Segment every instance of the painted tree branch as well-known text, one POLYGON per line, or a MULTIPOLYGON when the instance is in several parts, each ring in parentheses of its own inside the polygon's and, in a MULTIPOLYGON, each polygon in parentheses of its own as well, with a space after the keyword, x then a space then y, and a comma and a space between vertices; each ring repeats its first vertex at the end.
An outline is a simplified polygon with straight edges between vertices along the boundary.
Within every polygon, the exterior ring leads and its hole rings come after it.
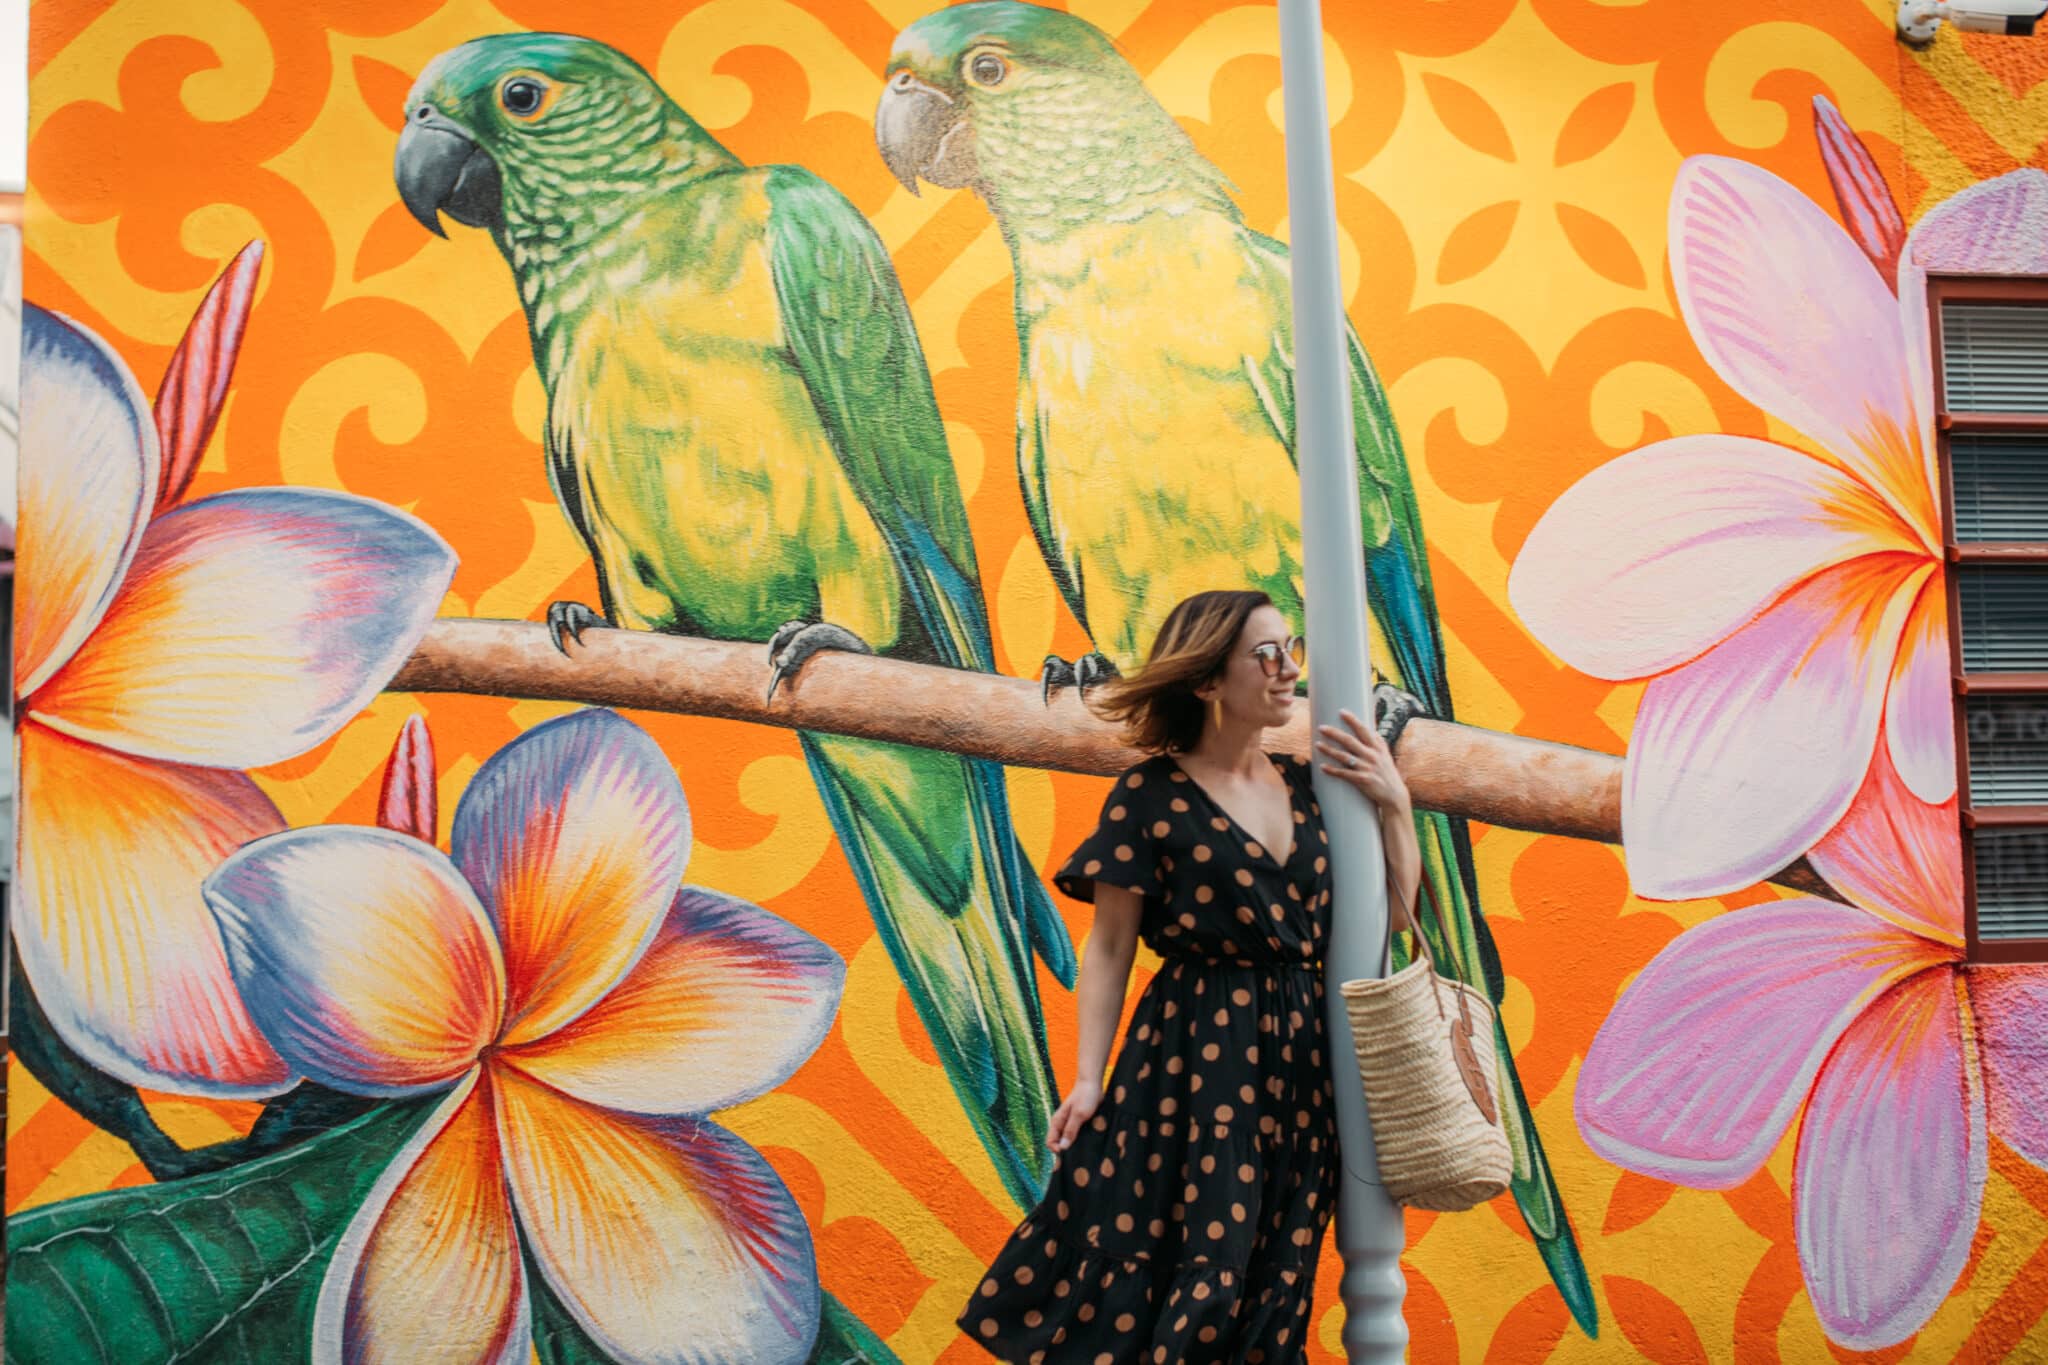
MULTIPOLYGON (((389 691, 482 694, 715 717, 915 745, 1028 767, 1101 775, 1114 774, 1142 757, 1123 743, 1116 727, 1089 713, 1070 689, 1044 705, 1036 682, 853 654, 817 655, 768 702, 765 646, 613 630, 592 630, 565 656, 554 648, 544 626, 522 622, 443 618, 435 622, 389 691)), ((1458 724, 1416 718, 1403 731, 1396 756, 1417 805, 1501 826, 1612 843, 1620 841, 1622 761, 1614 755, 1458 724)), ((1826 883, 1802 861, 1772 879, 1807 892, 1833 895, 1826 883)), ((1278 747, 1304 755, 1310 750, 1306 709, 1278 735, 1278 747)))

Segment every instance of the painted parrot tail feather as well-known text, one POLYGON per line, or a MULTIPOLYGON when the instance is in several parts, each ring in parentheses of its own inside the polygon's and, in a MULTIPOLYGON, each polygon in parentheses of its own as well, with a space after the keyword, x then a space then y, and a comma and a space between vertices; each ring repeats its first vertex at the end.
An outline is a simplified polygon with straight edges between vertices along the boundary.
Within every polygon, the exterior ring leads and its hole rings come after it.
MULTIPOLYGON (((1016 844, 1010 826, 1000 767, 938 751, 806 733, 801 740, 813 777, 878 931, 967 1117, 1009 1194, 1024 1208, 1036 1203, 1051 1173, 1052 1157, 1045 1140, 1056 1099, 1031 948, 1044 937, 1034 923, 1033 891, 1056 925, 1057 916, 1016 844)), ((1063 959, 1041 947, 1056 974, 1063 959)), ((1072 950, 1065 949, 1064 966, 1072 973, 1072 950)))
POLYGON ((1033 950, 1062 987, 1071 991, 1076 985, 1079 963, 1065 924, 1027 854, 1011 829, 1003 767, 995 764, 978 762, 971 765, 999 839, 1005 839, 1006 857, 1000 865, 1006 901, 1019 911, 1033 950))
MULTIPOLYGON (((1513 1156, 1512 1193, 1540 1255, 1579 1328, 1591 1339, 1599 1335, 1599 1311, 1585 1265, 1527 1098, 1499 1012, 1505 983, 1497 948, 1478 906, 1469 828, 1465 820, 1434 812, 1417 812, 1416 823, 1426 877, 1448 919, 1441 925, 1424 920, 1438 963, 1452 965, 1458 979, 1485 991, 1495 1005, 1495 1045, 1502 1098, 1501 1116, 1513 1156)), ((1397 945, 1395 967, 1404 966, 1409 955, 1397 945)))

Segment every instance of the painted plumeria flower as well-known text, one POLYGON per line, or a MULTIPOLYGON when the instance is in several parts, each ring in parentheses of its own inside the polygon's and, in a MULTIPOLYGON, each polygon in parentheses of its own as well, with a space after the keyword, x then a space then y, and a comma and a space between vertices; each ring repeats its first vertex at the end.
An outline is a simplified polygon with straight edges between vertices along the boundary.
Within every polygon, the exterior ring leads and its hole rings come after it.
POLYGON ((326 1273, 313 1327, 313 1360, 410 1364, 461 1349, 467 1359, 524 1363, 531 1329, 522 1249, 583 1330, 619 1362, 802 1362, 816 1335, 821 1300, 810 1234, 788 1190, 754 1149, 704 1116, 763 1094, 790 1076, 824 1038, 836 1011, 845 965, 826 945, 755 906, 680 883, 691 841, 689 813, 674 772, 649 736, 610 711, 586 710, 533 728, 482 766, 454 813, 450 856, 398 830, 326 825, 273 835, 235 854, 205 883, 235 974, 257 1024, 293 1069, 325 1087, 374 1097, 442 1096, 347 1228, 326 1273))
POLYGON ((1930 211, 1891 262, 1871 229, 1871 255, 1818 206, 1770 172, 1723 157, 1692 157, 1680 170, 1669 210, 1675 287, 1692 337, 1715 372, 1739 393, 1807 438, 1810 449, 1718 433, 1655 442, 1593 471, 1550 508, 1524 545, 1510 577, 1510 599, 1530 631, 1574 668, 1612 681, 1648 679, 1626 759, 1622 825, 1631 878, 1639 893, 1668 900, 1723 894, 1757 882, 1794 861, 1845 815, 1884 737, 1885 757, 1917 800, 1939 805, 1955 792, 1924 281, 1927 269, 2015 270, 2013 241, 2042 242, 2014 229, 2044 219, 2048 175, 2025 170, 1976 186, 1930 211))
POLYGON ((1981 1212, 1991 1132, 2036 1166, 2048 1164, 2048 966, 1964 967, 1959 822, 1954 802, 1928 805, 1907 789, 1882 750, 1849 817, 1810 853, 1812 865, 1855 904, 1793 898, 1717 916, 1674 939, 1628 988, 1589 1050, 1574 1096, 1579 1127, 1591 1148, 1617 1165, 1675 1183, 1709 1189, 1739 1185, 1766 1161, 1803 1106, 1793 1177, 1795 1239, 1808 1294, 1830 1338, 1863 1350, 1896 1344, 1916 1332, 1948 1295, 1968 1259, 1981 1212))
POLYGON ((126 365, 90 330, 30 303, 23 309, 16 701, 22 878, 12 931, 37 1000, 64 1042, 96 1068, 129 1083, 190 1094, 263 1096, 288 1087, 290 1071, 248 1019, 200 892, 201 878, 235 847, 284 827, 276 807, 241 770, 293 758, 332 736, 381 690, 416 646, 448 588, 457 560, 439 536, 405 512, 349 494, 296 488, 243 489, 179 506, 225 396, 262 252, 252 245, 213 288, 176 355, 154 413, 126 365))

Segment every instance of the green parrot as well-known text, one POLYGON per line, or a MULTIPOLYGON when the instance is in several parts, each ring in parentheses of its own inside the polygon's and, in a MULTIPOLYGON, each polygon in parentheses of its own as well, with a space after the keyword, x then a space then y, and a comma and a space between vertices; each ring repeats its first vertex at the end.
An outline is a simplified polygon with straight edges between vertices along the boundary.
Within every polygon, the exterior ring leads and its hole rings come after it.
MULTIPOLYGON (((933 12, 897 36, 875 122, 881 157, 905 186, 972 187, 988 204, 1012 253, 1020 368, 1018 465, 1028 517, 1054 578, 1097 651, 1074 665, 1048 658, 1045 685, 1088 684, 1139 663, 1169 608, 1196 590, 1243 586, 1265 590, 1300 629, 1303 616, 1288 250, 1245 224, 1223 173, 1202 155, 1102 32, 1072 14, 1009 0, 985 0, 933 12)), ((1390 739, 1413 713, 1454 716, 1415 492, 1384 392, 1355 334, 1347 339, 1375 659, 1391 685, 1375 689, 1390 739)), ((1514 1194, 1551 1274, 1584 1331, 1597 1333, 1597 1306, 1503 1032, 1497 1030, 1507 1125, 1515 1157, 1514 1194)), ((1504 983, 1496 949, 1480 910, 1469 832, 1463 819, 1417 812, 1426 875, 1446 918, 1429 927, 1439 960, 1500 1001, 1504 983)))
MULTIPOLYGON (((558 648, 601 625, 767 644, 769 692, 820 650, 870 651, 963 669, 994 670, 991 639, 967 517, 919 342, 886 251, 865 218, 834 189, 801 167, 743 165, 623 53, 579 36, 519 34, 476 39, 435 57, 410 92, 394 168, 398 191, 413 215, 439 235, 439 214, 489 232, 512 270, 548 402, 545 452, 553 490, 596 565, 602 610, 556 602, 548 615, 558 648)), ((1001 766, 934 751, 804 732, 800 741, 816 786, 893 963, 1010 1195, 1033 1204, 1051 1170, 1045 1135, 1055 1098, 1032 953, 1069 987, 1077 964, 1062 921, 1014 836, 1001 766)))

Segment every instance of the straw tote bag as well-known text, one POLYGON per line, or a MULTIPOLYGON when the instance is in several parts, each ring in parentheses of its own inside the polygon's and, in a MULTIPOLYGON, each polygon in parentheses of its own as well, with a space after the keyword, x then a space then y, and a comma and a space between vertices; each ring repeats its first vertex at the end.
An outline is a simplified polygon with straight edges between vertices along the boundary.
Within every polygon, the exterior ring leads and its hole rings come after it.
MULTIPOLYGON (((1384 1189, 1396 1203, 1424 1210, 1457 1211, 1482 1203, 1508 1188, 1513 1160, 1500 1117, 1492 1006, 1482 992, 1437 974, 1426 936, 1417 927, 1418 958, 1392 977, 1346 981, 1340 988, 1350 1022, 1384 1189)), ((1443 914, 1425 877, 1421 884, 1441 927, 1443 914)))

